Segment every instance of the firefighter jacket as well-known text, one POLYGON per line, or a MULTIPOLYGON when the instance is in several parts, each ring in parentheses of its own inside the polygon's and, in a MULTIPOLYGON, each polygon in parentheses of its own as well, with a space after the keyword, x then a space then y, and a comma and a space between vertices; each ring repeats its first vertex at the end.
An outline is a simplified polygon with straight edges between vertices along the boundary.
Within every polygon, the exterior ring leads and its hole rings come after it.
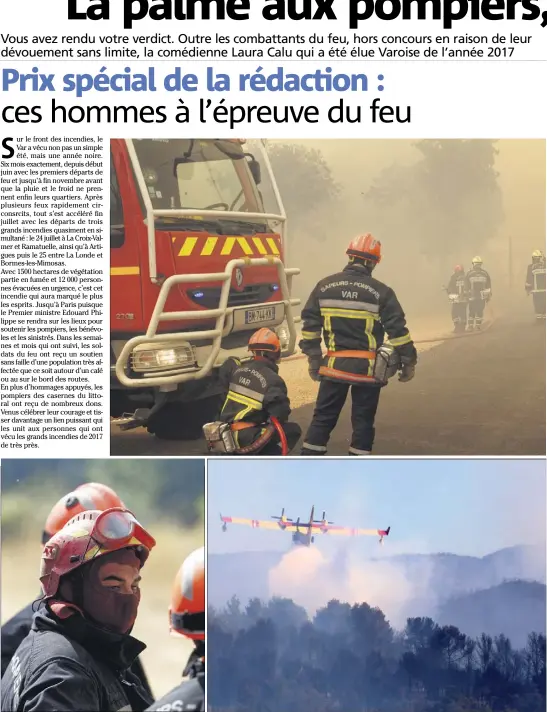
MULTIPOLYGON (((29 604, 4 624, 1 629, 1 676, 3 676, 16 650, 29 633, 31 629, 33 616, 34 616, 33 604, 29 604)), ((147 692, 152 696, 151 688, 141 662, 138 657, 131 666, 130 669, 136 675, 147 692)))
POLYGON ((491 289, 491 282, 490 275, 483 268, 472 268, 466 275, 466 289, 469 294, 469 298, 472 300, 480 300, 485 299, 481 293, 484 290, 491 289))
POLYGON ((286 384, 279 375, 277 365, 269 360, 261 359, 254 359, 247 363, 242 363, 234 359, 228 359, 220 370, 220 379, 228 392, 220 416, 220 420, 231 423, 243 421, 259 425, 265 423, 271 415, 276 418, 282 423, 287 421, 291 411, 286 384))
POLYGON ((525 288, 527 292, 531 293, 546 292, 546 264, 544 260, 539 261, 541 262, 534 262, 528 266, 525 288))
POLYGON ((170 692, 163 697, 148 708, 149 712, 203 712, 205 709, 205 668, 203 659, 199 659, 194 661, 191 666, 187 666, 184 674, 188 675, 190 679, 182 682, 170 692))
POLYGON ((455 272, 451 277, 448 284, 447 291, 449 295, 454 294, 458 295, 460 301, 464 301, 466 296, 466 276, 463 272, 455 272))
POLYGON ((376 350, 382 345, 386 334, 398 353, 402 364, 415 365, 417 361, 417 353, 406 325, 405 315, 393 290, 371 276, 369 267, 350 263, 343 270, 320 281, 313 290, 302 312, 303 325, 302 339, 299 345, 303 352, 317 363, 322 358, 321 343, 322 336, 327 346, 327 354, 319 371, 320 375, 330 380, 369 384, 375 383, 373 372, 376 350))
POLYGON ((140 712, 151 705, 154 699, 144 690, 138 679, 127 669, 146 646, 131 636, 112 633, 90 623, 78 614, 62 621, 46 607, 35 614, 30 631, 16 651, 2 680, 1 705, 2 712, 72 712, 76 710, 83 712, 140 712))

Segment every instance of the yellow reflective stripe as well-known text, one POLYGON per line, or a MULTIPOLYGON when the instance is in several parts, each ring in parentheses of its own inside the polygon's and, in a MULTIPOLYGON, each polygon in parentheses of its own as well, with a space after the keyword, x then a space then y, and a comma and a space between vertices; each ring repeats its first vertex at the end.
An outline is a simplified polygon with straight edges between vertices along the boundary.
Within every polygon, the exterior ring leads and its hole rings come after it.
POLYGON ((252 255, 253 251, 249 245, 246 238, 242 237, 236 237, 237 241, 239 245, 243 251, 245 255, 252 255))
MULTIPOLYGON (((328 350, 333 351, 335 350, 335 338, 334 333, 332 329, 331 320, 330 316, 327 316, 325 320, 325 327, 327 331, 328 335, 328 342, 327 346, 328 350)), ((334 367, 335 357, 330 357, 328 360, 327 366, 331 368, 334 367)))
POLYGON ((302 331, 301 334, 302 338, 306 340, 307 339, 314 339, 321 338, 321 331, 316 332, 302 331))
POLYGON ((201 252, 201 256, 207 256, 212 254, 215 247, 218 241, 219 237, 208 237, 205 242, 205 244, 201 252))
MULTIPOLYGON (((208 236, 202 244, 200 256, 210 256, 218 249, 217 245, 222 244, 220 255, 227 256, 232 254, 235 244, 237 243, 245 256, 261 255, 263 256, 271 254, 275 256, 280 255, 280 251, 274 238, 263 238, 255 236, 250 238, 242 236, 228 236, 225 238, 220 238, 216 236, 208 236), (267 243, 269 250, 264 244, 267 243)), ((199 240, 204 239, 201 237, 186 237, 183 242, 178 255, 180 257, 188 256, 192 255, 199 240)), ((172 237, 172 242, 175 243, 177 237, 172 237)))
POLYGON ((321 308, 320 311, 322 316, 360 319, 369 319, 378 320, 379 316, 371 312, 364 310, 336 309, 338 308, 321 308))
POLYGON ((198 237, 187 237, 184 242, 178 255, 180 257, 186 256, 190 256, 198 240, 198 237))
POLYGON ((110 267, 110 275, 113 276, 140 275, 140 266, 129 266, 127 267, 110 267))
MULTIPOLYGON (((254 409, 249 406, 248 406, 244 408, 235 416, 234 421, 235 422, 242 420, 246 415, 254 409)), ((234 434, 238 434, 236 430, 234 434)), ((239 444, 238 440, 236 444, 239 444)))
POLYGON ((266 238, 266 240, 273 254, 278 255, 280 254, 278 247, 275 240, 272 238, 266 238))
POLYGON ((227 237, 221 251, 221 255, 230 255, 234 246, 236 239, 235 237, 227 237))
POLYGON ((408 332, 405 336, 399 337, 394 338, 389 340, 389 341, 394 347, 404 345, 413 341, 409 333, 408 332))
MULTIPOLYGON (((372 333, 374 325, 374 319, 370 318, 367 318, 365 326, 365 333, 367 334, 369 345, 369 349, 372 351, 376 351, 377 342, 375 338, 372 333)), ((368 361, 368 370, 367 375, 372 377, 373 373, 373 365, 374 361, 370 358, 368 361)))
POLYGON ((262 241, 259 237, 253 237, 252 240, 259 254, 263 255, 267 255, 267 251, 262 241))
POLYGON ((99 552, 101 548, 99 545, 96 545, 87 550, 86 554, 85 552, 84 560, 86 560, 86 561, 94 557, 99 552))
POLYGON ((247 406, 255 410, 262 410, 262 405, 259 401, 243 395, 236 393, 233 391, 229 390, 227 397, 231 400, 243 405, 247 406))

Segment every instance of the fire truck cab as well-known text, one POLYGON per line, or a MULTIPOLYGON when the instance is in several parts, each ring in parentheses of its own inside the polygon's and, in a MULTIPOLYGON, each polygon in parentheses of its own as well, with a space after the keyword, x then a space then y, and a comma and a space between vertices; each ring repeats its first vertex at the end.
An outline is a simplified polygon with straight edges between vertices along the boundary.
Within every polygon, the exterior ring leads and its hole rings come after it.
POLYGON ((285 356, 294 353, 296 338, 294 308, 300 301, 291 298, 291 281, 300 270, 285 268, 287 256, 286 217, 263 142, 216 139, 111 140, 110 228, 111 284, 111 415, 122 429, 143 426, 160 438, 181 439, 200 437, 202 423, 214 418, 221 404, 222 391, 216 373, 228 357, 249 358, 247 343, 252 331, 265 325, 278 331, 285 356))

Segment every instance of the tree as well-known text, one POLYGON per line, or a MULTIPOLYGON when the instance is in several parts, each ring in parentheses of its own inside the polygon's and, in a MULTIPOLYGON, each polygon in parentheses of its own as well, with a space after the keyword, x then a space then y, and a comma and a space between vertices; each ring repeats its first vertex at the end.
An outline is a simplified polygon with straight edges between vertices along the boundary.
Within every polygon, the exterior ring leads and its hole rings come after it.
POLYGON ((268 143, 268 153, 287 215, 291 225, 291 231, 297 231, 304 229, 318 240, 322 241, 326 239, 327 233, 321 212, 333 206, 341 190, 334 180, 330 169, 321 152, 300 144, 268 143))
POLYGON ((416 163, 406 166, 395 164, 381 172, 364 198, 372 221, 378 225, 378 232, 389 238, 398 239, 402 234, 411 248, 438 261, 448 255, 457 259, 480 252, 487 240, 494 237, 503 219, 502 195, 494 165, 497 152, 494 140, 422 140, 413 144, 421 157, 416 163))
POLYGON ((545 704, 545 658, 545 636, 535 633, 529 636, 526 650, 515 650, 506 636, 498 636, 493 640, 484 634, 474 641, 452 625, 439 626, 430 618, 408 618, 403 636, 395 636, 382 612, 365 604, 352 605, 332 600, 310 620, 301 623, 300 608, 287 598, 266 602, 254 598, 243 610, 235 597, 222 612, 210 610, 208 624, 208 698, 211 712, 342 712, 517 712, 545 712, 545 704))

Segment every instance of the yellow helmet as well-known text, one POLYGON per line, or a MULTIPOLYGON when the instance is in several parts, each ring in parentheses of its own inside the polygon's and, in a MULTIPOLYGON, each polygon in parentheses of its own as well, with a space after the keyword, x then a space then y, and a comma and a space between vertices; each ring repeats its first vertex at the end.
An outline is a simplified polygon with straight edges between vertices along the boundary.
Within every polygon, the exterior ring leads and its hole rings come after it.
POLYGON ((539 250, 534 250, 532 253, 532 260, 535 261, 539 261, 544 259, 544 255, 543 251, 539 250))
POLYGON ((474 266, 478 265, 482 265, 483 261, 481 257, 479 256, 475 256, 472 260, 472 265, 474 266))

